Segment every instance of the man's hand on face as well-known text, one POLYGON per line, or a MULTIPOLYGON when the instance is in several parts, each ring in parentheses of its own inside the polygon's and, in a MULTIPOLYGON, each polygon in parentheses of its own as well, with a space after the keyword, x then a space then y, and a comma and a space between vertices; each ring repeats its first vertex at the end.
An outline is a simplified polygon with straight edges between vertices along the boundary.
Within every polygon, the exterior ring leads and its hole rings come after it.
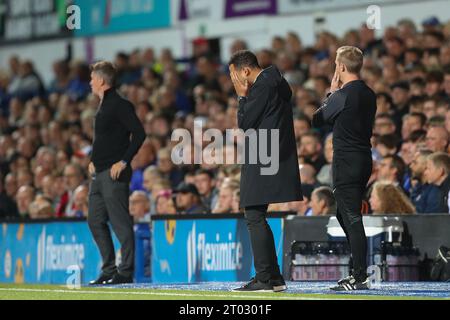
POLYGON ((334 92, 340 89, 341 84, 340 81, 340 77, 336 66, 336 70, 332 80, 331 86, 330 88, 331 92, 334 92))
POLYGON ((122 171, 126 168, 126 164, 122 161, 118 162, 111 167, 110 173, 111 177, 113 180, 117 180, 119 177, 122 171))
POLYGON ((233 65, 230 68, 230 75, 236 92, 238 96, 243 97, 247 97, 250 86, 248 80, 243 80, 245 81, 240 80, 236 70, 233 65))
POLYGON ((89 173, 91 176, 95 174, 95 167, 93 163, 91 162, 90 161, 88 169, 89 173))

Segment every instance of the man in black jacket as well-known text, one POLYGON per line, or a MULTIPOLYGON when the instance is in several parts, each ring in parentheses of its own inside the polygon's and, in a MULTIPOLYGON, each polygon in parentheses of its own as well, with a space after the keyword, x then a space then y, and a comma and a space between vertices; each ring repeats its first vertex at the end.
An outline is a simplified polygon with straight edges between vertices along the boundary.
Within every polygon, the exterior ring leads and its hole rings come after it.
POLYGON ((367 242, 361 212, 363 196, 372 170, 371 145, 371 139, 376 109, 376 94, 358 77, 363 64, 363 54, 359 48, 347 46, 338 49, 336 60, 336 68, 331 87, 331 92, 322 106, 313 116, 313 127, 319 127, 325 124, 333 124, 333 144, 334 150, 332 167, 334 192, 337 204, 337 218, 346 235, 348 241, 350 245, 353 263, 353 270, 351 275, 339 281, 338 286, 331 289, 338 291, 359 290, 368 289, 369 283, 367 275, 367 242))
POLYGON ((135 112, 133 105, 118 94, 114 86, 117 74, 114 66, 108 62, 100 62, 92 66, 91 85, 93 93, 101 98, 101 103, 95 118, 95 134, 89 172, 92 177, 89 195, 89 204, 88 223, 103 260, 102 273, 98 279, 91 282, 92 285, 129 283, 133 282, 134 268, 134 254, 135 246, 134 241, 133 220, 129 213, 129 184, 131 180, 132 170, 130 164, 145 139, 145 132, 135 112), (122 264, 117 268, 115 262, 115 252, 108 223, 109 221, 121 244, 122 264))
POLYGON ((238 119, 238 125, 246 134, 250 132, 255 133, 257 145, 246 145, 245 150, 246 158, 241 171, 240 206, 244 208, 252 246, 256 277, 236 291, 282 291, 287 289, 278 265, 273 234, 266 220, 267 209, 269 204, 302 200, 301 184, 293 124, 293 116, 291 102, 292 93, 288 84, 274 65, 262 71, 255 55, 249 51, 239 51, 233 55, 229 63, 231 76, 239 100, 238 119), (278 155, 278 163, 273 171, 263 164, 266 161, 250 161, 251 155, 255 155, 258 150, 261 155, 261 148, 270 152, 271 157, 278 155), (266 134, 271 135, 263 140, 260 136, 266 134), (278 138, 275 142, 273 137, 278 138))

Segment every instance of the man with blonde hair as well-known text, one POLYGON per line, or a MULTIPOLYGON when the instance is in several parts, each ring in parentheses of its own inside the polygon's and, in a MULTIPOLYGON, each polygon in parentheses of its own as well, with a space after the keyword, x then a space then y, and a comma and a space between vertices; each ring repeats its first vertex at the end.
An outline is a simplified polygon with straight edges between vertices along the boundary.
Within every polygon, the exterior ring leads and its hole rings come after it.
POLYGON ((353 260, 353 269, 350 276, 338 281, 338 286, 331 288, 337 291, 361 290, 368 289, 369 283, 367 272, 367 242, 363 224, 361 211, 363 196, 372 171, 371 140, 376 111, 376 95, 360 78, 360 72, 363 65, 363 54, 361 50, 355 47, 345 46, 338 49, 335 63, 336 67, 331 86, 331 91, 319 110, 313 115, 313 126, 318 127, 328 124, 333 126, 333 179, 334 194, 337 205, 337 218, 345 233, 350 246, 353 260))

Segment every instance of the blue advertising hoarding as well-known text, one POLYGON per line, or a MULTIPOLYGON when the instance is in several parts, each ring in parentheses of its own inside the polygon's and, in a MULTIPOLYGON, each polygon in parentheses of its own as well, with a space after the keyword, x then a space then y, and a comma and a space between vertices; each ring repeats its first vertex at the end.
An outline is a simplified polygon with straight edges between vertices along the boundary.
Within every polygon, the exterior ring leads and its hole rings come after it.
MULTIPOLYGON (((65 284, 72 280, 75 272, 79 272, 82 285, 98 277, 102 264, 99 252, 94 242, 86 222, 65 222, 35 223, 27 224, 3 223, 1 227, 0 248, 0 283, 30 283, 65 284)), ((113 235, 117 258, 120 259, 118 239, 113 235)))
MULTIPOLYGON (((152 228, 152 283, 190 283, 210 281, 248 281, 254 273, 252 254, 250 240, 245 220, 241 218, 222 219, 218 218, 190 220, 181 219, 175 220, 154 220, 152 228)), ((268 222, 272 229, 274 236, 280 268, 282 268, 283 248, 283 218, 269 218, 268 222)))
POLYGON ((81 28, 75 31, 75 36, 90 36, 102 34, 158 28, 170 27, 170 0, 76 0, 75 4, 79 6, 81 14, 81 28))

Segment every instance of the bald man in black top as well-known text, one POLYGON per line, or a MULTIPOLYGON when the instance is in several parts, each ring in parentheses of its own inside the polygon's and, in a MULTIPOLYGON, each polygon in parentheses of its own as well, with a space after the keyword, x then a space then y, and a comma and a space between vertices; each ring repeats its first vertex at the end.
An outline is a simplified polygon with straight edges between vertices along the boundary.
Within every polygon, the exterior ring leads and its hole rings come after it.
POLYGON ((361 211, 363 195, 372 171, 371 139, 376 109, 376 94, 358 77, 363 64, 363 54, 359 48, 346 46, 338 49, 336 60, 336 71, 332 82, 331 91, 327 99, 313 117, 313 127, 319 127, 325 124, 333 124, 333 146, 334 150, 332 171, 333 177, 334 194, 337 204, 337 218, 345 233, 351 249, 353 264, 351 275, 338 281, 338 286, 331 289, 338 291, 363 290, 369 288, 369 281, 367 275, 367 241, 363 224, 361 211))

